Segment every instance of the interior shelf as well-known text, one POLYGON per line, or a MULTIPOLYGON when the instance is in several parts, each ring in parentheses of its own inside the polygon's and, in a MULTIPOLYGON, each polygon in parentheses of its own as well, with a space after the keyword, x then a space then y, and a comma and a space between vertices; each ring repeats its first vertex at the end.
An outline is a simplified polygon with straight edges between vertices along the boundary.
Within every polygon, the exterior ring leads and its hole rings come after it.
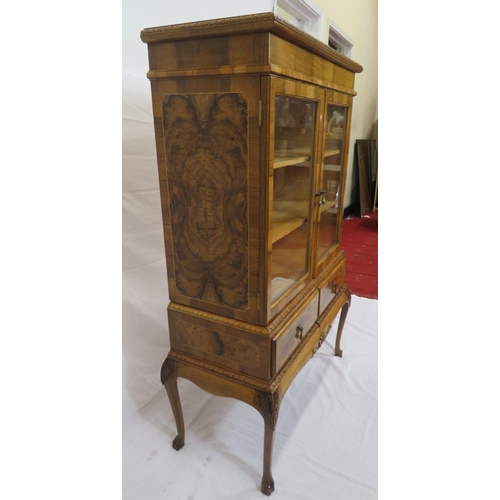
MULTIPOLYGON (((335 202, 333 201, 327 201, 325 204, 320 207, 320 213, 322 213, 328 210, 333 207, 334 207, 335 202)), ((337 211, 337 209, 335 208, 331 211, 334 213, 338 212, 337 211)))
MULTIPOLYGON (((310 155, 306 156, 276 156, 274 162, 274 169, 280 168, 305 162, 308 162, 310 159, 310 155)), ((310 166, 310 164, 302 165, 303 166, 310 166)))
MULTIPOLYGON (((307 202, 289 201, 274 201, 273 220, 272 243, 274 243, 301 226, 307 221, 307 213, 308 211, 307 202)), ((328 201, 320 207, 320 213, 324 212, 334 207, 335 201, 328 201)), ((338 209, 333 208, 334 214, 338 209)))
POLYGON ((272 243, 274 243, 293 231, 298 228, 307 221, 308 207, 306 201, 274 201, 273 218, 272 243))
POLYGON ((324 158, 325 157, 336 155, 340 153, 342 151, 339 149, 332 149, 330 150, 325 150, 324 154, 324 158))
MULTIPOLYGON (((276 169, 292 165, 310 167, 310 163, 311 155, 295 155, 294 156, 288 155, 276 155, 274 161, 274 169, 276 169)), ((324 157, 334 156, 340 153, 342 151, 339 149, 333 149, 329 150, 324 150, 324 157)))

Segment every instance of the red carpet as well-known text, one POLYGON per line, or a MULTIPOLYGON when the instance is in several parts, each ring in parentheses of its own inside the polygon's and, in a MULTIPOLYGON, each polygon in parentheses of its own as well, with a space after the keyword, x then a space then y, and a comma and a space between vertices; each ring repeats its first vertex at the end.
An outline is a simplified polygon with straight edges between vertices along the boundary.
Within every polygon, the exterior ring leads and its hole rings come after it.
POLYGON ((352 294, 361 297, 373 299, 378 299, 378 211, 376 212, 369 212, 362 217, 350 216, 343 221, 342 238, 341 248, 345 251, 347 260, 347 267, 345 280, 352 294))

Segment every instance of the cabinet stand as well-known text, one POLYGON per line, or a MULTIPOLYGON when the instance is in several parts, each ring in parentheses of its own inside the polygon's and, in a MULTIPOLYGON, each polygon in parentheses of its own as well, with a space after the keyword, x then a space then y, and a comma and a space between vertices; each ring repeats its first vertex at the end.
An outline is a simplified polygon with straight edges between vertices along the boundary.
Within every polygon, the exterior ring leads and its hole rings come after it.
POLYGON ((216 396, 229 397, 245 402, 257 410, 264 419, 264 428, 263 472, 261 486, 261 492, 269 496, 274 490, 274 480, 272 474, 272 458, 275 433, 281 402, 292 381, 298 373, 321 346, 328 335, 337 314, 341 310, 335 341, 335 356, 343 357, 340 343, 343 329, 351 301, 351 296, 347 286, 343 286, 336 298, 318 319, 294 354, 283 368, 271 381, 267 382, 226 369, 218 365, 204 361, 174 350, 170 351, 161 368, 161 383, 165 386, 177 426, 177 436, 173 439, 172 446, 175 450, 180 450, 185 445, 185 429, 181 403, 177 383, 178 377, 187 379, 203 390, 216 396))

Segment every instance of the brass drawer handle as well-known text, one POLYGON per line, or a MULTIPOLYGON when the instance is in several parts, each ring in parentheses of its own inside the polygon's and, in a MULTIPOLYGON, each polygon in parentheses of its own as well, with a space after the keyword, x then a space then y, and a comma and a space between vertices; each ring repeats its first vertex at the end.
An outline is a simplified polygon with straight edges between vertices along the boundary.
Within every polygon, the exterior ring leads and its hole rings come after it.
POLYGON ((297 337, 300 341, 301 340, 303 339, 303 328, 301 324, 299 324, 296 328, 296 339, 297 337))

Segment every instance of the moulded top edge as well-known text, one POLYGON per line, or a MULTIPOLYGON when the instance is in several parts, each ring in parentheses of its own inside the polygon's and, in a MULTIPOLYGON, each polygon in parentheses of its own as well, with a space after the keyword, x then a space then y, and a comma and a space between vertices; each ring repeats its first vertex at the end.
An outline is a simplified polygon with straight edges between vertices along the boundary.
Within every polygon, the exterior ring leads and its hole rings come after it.
POLYGON ((363 69, 361 65, 334 50, 324 43, 294 26, 272 12, 264 12, 264 13, 224 18, 148 28, 142 30, 140 35, 143 42, 148 44, 169 41, 222 36, 237 34, 265 32, 272 33, 312 52, 344 68, 359 74, 363 69))

